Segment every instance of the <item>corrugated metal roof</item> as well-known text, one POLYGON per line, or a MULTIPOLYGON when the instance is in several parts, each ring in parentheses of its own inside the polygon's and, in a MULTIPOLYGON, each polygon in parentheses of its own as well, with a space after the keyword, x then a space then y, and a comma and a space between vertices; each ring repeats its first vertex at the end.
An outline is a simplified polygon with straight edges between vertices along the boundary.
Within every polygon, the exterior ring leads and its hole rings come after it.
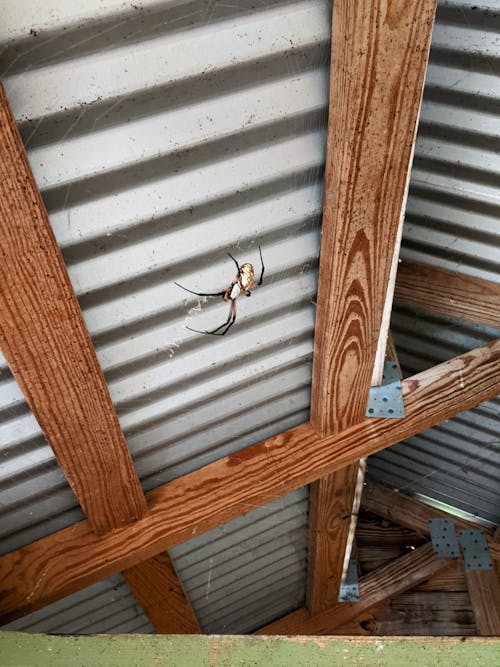
MULTIPOLYGON (((394 446, 381 451, 368 459, 368 477, 410 495, 418 495, 435 500, 497 525, 500 521, 500 399, 492 400, 394 446)), ((499 330, 458 320, 453 318, 415 311, 396 305, 393 310, 392 327, 400 361, 405 373, 411 375, 487 342, 499 336, 499 330)))
MULTIPOLYGON (((140 11, 114 4, 107 16, 69 19, 71 36, 54 23, 47 33, 36 25, 3 53, 6 89, 69 270, 144 488, 148 489, 307 419, 308 413, 322 183, 321 172, 324 158, 329 24, 328 2, 238 3, 234 6, 199 3, 151 3, 140 11), (257 244, 261 243, 266 270, 265 286, 242 304, 231 335, 221 339, 190 333, 184 326, 216 326, 227 317, 225 303, 202 304, 174 285, 174 279, 193 289, 220 290, 235 275, 226 248, 240 260, 258 263, 257 244)), ((9 468, 3 547, 6 552, 82 517, 15 382, 6 373, 0 398, 11 416, 16 409, 24 418, 6 419, 3 457, 9 468)))
MULTIPOLYGON (((308 414, 326 119, 330 8, 326 1, 212 3, 92 1, 71 6, 58 0, 7 0, 2 5, 0 70, 58 238, 145 490, 308 419, 308 414), (257 244, 262 244, 266 274, 265 286, 242 304, 231 334, 221 339, 189 333, 184 326, 216 326, 227 317, 224 303, 199 303, 174 285, 174 280, 192 289, 219 290, 232 278, 234 268, 225 251, 258 265, 257 244)), ((439 3, 409 196, 402 255, 499 281, 498 172, 498 68, 499 52, 497 2, 456 1, 439 3)), ((3 363, 0 378, 0 423, 2 551, 9 551, 78 520, 82 514, 14 380, 3 363)), ((404 365, 409 356, 429 360, 442 353, 421 348, 428 334, 404 338, 396 331, 404 365)), ((459 347, 449 337, 457 329, 438 323, 431 339, 451 357, 459 347)), ((228 625, 216 604, 202 612, 206 628, 228 625)), ((434 469, 428 454, 419 469, 423 477, 434 469)), ((253 619, 258 609, 250 606, 239 627, 253 619)), ((209 537, 197 547, 203 554, 218 537, 209 537)), ((249 570, 248 600, 258 587, 249 570)), ((483 439, 483 414, 478 428, 474 416, 471 425, 483 439)), ((235 618, 244 608, 244 597, 235 603, 235 618)), ((407 464, 400 455, 395 464, 403 471, 407 464)), ((480 511, 491 512, 491 496, 480 511)), ((407 485, 410 479, 401 472, 400 484, 407 485)))
POLYGON ((106 580, 97 583, 28 615, 3 626, 2 630, 15 630, 27 632, 40 632, 54 634, 72 634, 135 633, 148 634, 154 631, 121 575, 117 574, 106 580))
POLYGON ((204 632, 213 633, 236 634, 250 632, 303 605, 305 598, 307 530, 308 520, 308 488, 302 488, 256 509, 224 525, 218 527, 172 549, 170 553, 186 592, 204 632))

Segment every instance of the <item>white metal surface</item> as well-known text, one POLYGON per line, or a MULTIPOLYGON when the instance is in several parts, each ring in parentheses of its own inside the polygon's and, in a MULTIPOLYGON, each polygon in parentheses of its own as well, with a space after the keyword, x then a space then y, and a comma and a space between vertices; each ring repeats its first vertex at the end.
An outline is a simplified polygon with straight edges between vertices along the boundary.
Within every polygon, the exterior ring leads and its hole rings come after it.
MULTIPOLYGON (((75 3, 4 0, 0 9, 0 71, 69 270, 145 490, 308 419, 326 119, 330 4, 319 0, 232 3, 88 1, 75 3), (225 250, 257 265, 260 242, 266 265, 265 285, 250 298, 240 302, 237 322, 225 338, 191 334, 184 325, 203 328, 223 323, 226 304, 188 297, 173 281, 201 291, 224 289, 235 269, 225 250)), ((497 3, 461 0, 439 3, 411 183, 401 255, 499 281, 499 244, 498 64, 500 57, 497 3)), ((0 358, 0 550, 10 551, 72 523, 83 516, 5 363, 0 358)), ((450 456, 442 443, 414 460, 416 449, 401 445, 377 456, 380 478, 415 490, 414 469, 427 481, 421 491, 470 509, 471 496, 463 482, 436 484, 436 461, 450 456)), ((457 353, 465 347, 454 339, 457 328, 436 321, 432 335, 399 329, 398 350, 407 369, 457 353)), ((460 465, 459 455, 486 458, 481 443, 490 442, 496 408, 489 404, 462 417, 452 436, 441 430, 440 441, 458 438, 453 463, 460 465)), ((258 571, 281 561, 281 550, 261 560, 234 609, 235 627, 250 627, 257 612, 258 571)), ((490 518, 497 499, 489 475, 497 464, 489 448, 487 465, 474 468, 473 482, 485 490, 477 511, 490 518)), ((229 627, 220 608, 203 605, 203 583, 191 594, 207 628, 229 627)), ((474 330, 464 345, 480 344, 490 334, 474 330)), ((202 537, 196 549, 206 548, 202 537)))
POLYGON ((118 574, 106 580, 97 583, 28 615, 3 626, 1 630, 14 630, 26 632, 40 632, 54 634, 100 634, 137 633, 146 634, 153 633, 154 630, 130 591, 122 575, 118 574))

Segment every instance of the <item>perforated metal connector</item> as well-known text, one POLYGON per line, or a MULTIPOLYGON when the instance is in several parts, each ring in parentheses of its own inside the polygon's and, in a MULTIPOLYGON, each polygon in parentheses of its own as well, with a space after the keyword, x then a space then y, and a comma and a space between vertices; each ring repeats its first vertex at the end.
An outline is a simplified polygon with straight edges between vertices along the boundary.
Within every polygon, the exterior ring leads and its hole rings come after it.
POLYGON ((434 552, 437 557, 453 558, 460 556, 460 552, 453 521, 445 518, 430 519, 428 523, 434 552))
POLYGON ((493 566, 489 553, 488 546, 484 534, 481 530, 462 530, 459 534, 464 556, 464 561, 466 570, 491 570, 493 566))
POLYGON ((340 587, 338 601, 341 602, 356 602, 360 600, 357 569, 357 561, 353 559, 349 562, 345 582, 340 587))
POLYGON ((402 392, 402 385, 399 366, 396 361, 385 361, 384 366, 382 386, 372 387, 370 389, 366 413, 366 417, 403 418, 405 414, 402 392))

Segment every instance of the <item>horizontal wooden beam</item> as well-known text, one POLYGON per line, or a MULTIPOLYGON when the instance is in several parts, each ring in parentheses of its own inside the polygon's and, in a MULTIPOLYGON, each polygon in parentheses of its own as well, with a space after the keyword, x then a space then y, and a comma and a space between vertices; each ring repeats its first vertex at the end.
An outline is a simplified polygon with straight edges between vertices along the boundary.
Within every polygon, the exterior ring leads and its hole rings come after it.
POLYGON ((242 450, 162 486, 147 494, 150 511, 140 520, 98 539, 88 521, 78 523, 0 558, 0 618, 6 622, 138 563, 190 538, 249 511, 254 508, 417 433, 493 397, 500 392, 500 340, 462 355, 405 380, 402 385, 407 417, 398 420, 368 419, 337 435, 321 439, 307 423, 242 450))
POLYGON ((97 665, 104 667, 119 665, 152 665, 156 667, 189 666, 202 666, 218 667, 254 665, 283 666, 313 665, 317 667, 343 667, 350 665, 397 667, 412 665, 423 667, 447 666, 466 667, 473 665, 495 667, 498 663, 499 640, 473 637, 433 637, 387 637, 381 638, 349 637, 268 637, 209 635, 203 636, 100 635, 88 636, 63 636, 3 631, 0 635, 0 651, 4 665, 29 665, 33 667, 66 667, 70 665, 97 665))
POLYGON ((351 621, 372 607, 408 590, 442 570, 450 566, 450 559, 435 557, 432 545, 428 543, 420 547, 361 578, 359 582, 360 601, 351 603, 338 603, 327 610, 315 615, 310 615, 305 608, 292 613, 262 628, 257 634, 274 635, 293 635, 297 634, 312 635, 334 634, 335 629, 351 621))
POLYGON ((99 535, 139 518, 147 511, 146 501, 129 453, 108 389, 85 324, 60 251, 50 226, 46 210, 32 174, 23 145, 3 89, 0 85, 0 346, 9 365, 94 531, 99 535))
POLYGON ((124 578, 158 634, 195 634, 200 633, 200 628, 193 611, 186 597, 169 555, 165 552, 123 571, 124 578))
POLYGON ((442 269, 428 265, 403 260, 399 265, 398 269, 395 296, 396 300, 430 311, 496 327, 500 327, 500 284, 479 278, 442 269))
POLYGON ((433 507, 400 492, 369 481, 365 487, 362 502, 363 508, 395 523, 420 532, 424 535, 429 535, 428 521, 433 518, 444 518, 453 519, 456 530, 481 529, 485 534, 488 541, 490 554, 495 560, 500 560, 500 543, 493 539, 493 530, 489 529, 478 523, 471 522, 452 515, 446 511, 433 507))

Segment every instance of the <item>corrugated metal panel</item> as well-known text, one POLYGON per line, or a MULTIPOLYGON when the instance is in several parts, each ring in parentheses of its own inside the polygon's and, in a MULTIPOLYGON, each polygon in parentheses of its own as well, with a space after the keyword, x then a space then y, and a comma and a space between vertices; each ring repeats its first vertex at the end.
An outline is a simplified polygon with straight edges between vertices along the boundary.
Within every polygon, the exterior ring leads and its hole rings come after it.
POLYGON ((68 634, 77 635, 81 634, 134 633, 148 634, 155 632, 129 589, 122 576, 118 574, 106 580, 93 585, 2 627, 3 630, 15 630, 27 632, 40 632, 54 634, 68 634))
MULTIPOLYGON (((368 476, 374 480, 412 495, 418 494, 441 502, 493 523, 500 524, 500 398, 483 404, 399 444, 384 450, 368 459, 368 476)), ((393 311, 392 326, 400 361, 406 374, 414 374, 480 345, 500 335, 498 330, 463 322, 456 319, 421 313, 417 314, 408 309, 396 306, 393 311)))
MULTIPOLYGON (((329 2, 241 2, 228 5, 195 1, 128 3, 112 0, 73 3, 6 0, 0 9, 3 50, 0 60, 5 85, 81 304, 144 487, 150 488, 308 418, 309 393, 324 152, 330 12, 329 2), (234 268, 225 251, 258 264, 257 244, 262 244, 266 267, 266 285, 243 303, 230 335, 220 339, 189 333, 184 324, 202 328, 222 323, 227 313, 221 303, 199 304, 173 285, 174 279, 193 289, 221 289, 232 277, 234 268)), ((402 255, 498 280, 498 166, 498 72, 497 2, 441 1, 434 35, 409 200, 402 255)), ((82 515, 15 383, 5 369, 0 378, 0 448, 2 459, 2 550, 8 551, 76 521, 82 515)), ((224 615, 215 608, 205 616, 206 627, 224 627, 224 615)))
POLYGON ((213 633, 236 634, 251 632, 281 616, 304 605, 308 514, 308 488, 302 488, 254 510, 245 515, 176 547, 170 552, 186 592, 204 632, 213 633))
POLYGON ((500 71, 500 16, 498 0, 477 3, 466 0, 439 2, 431 50, 406 216, 401 256, 493 280, 500 281, 500 153, 499 77, 500 71))
MULTIPOLYGON (((91 3, 85 21, 79 8, 62 10, 64 19, 57 20, 58 5, 25 16, 10 4, 5 30, 19 37, 2 53, 6 89, 63 252, 141 480, 146 490, 308 418, 316 275, 324 152, 330 9, 327 2, 282 2, 266 3, 150 3, 136 10, 119 3, 91 3), (242 304, 232 334, 221 339, 191 333, 184 326, 214 327, 227 317, 226 303, 201 303, 174 285, 174 280, 203 291, 221 289, 235 275, 226 248, 242 261, 258 263, 257 245, 261 243, 267 271, 264 288, 242 304)), ((14 381, 6 373, 0 399, 13 420, 6 417, 3 450, 8 489, 2 548, 7 551, 81 518, 80 511, 14 381)))

